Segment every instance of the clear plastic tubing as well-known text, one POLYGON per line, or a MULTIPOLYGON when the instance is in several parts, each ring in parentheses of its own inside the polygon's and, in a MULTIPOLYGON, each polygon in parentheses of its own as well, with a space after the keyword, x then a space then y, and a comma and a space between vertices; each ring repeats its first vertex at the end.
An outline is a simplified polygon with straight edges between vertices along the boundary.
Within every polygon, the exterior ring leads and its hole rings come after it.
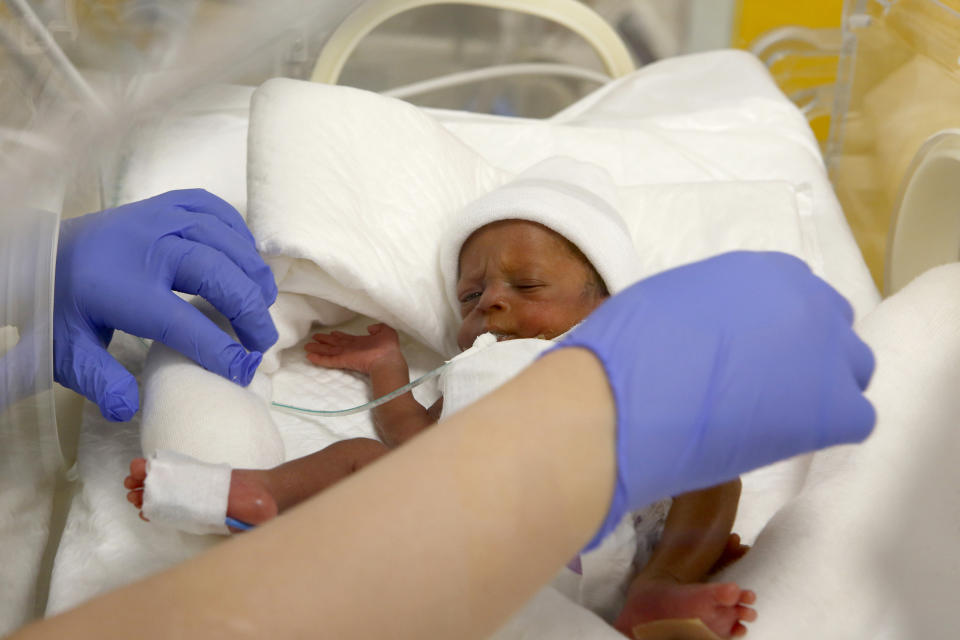
POLYGON ((389 393, 357 407, 340 410, 320 410, 308 409, 275 402, 270 403, 274 406, 282 410, 313 415, 329 417, 341 417, 367 411, 386 403, 409 391, 439 374, 450 362, 445 363, 421 376, 407 384, 389 393))
MULTIPOLYGON (((328 417, 342 417, 371 410, 378 406, 386 403, 439 375, 450 362, 446 362, 438 367, 428 372, 405 385, 385 395, 358 406, 340 410, 320 410, 304 408, 275 402, 270 403, 275 407, 288 412, 328 417)), ((150 345, 146 340, 139 338, 142 345, 148 349, 150 345)))

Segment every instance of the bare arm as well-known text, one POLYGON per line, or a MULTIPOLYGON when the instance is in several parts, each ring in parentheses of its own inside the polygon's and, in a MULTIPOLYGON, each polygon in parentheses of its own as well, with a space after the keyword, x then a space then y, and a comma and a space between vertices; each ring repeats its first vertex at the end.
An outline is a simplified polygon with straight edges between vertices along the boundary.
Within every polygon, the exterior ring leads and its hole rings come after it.
POLYGON ((489 635, 585 544, 604 518, 612 495, 615 473, 614 406, 603 369, 593 356, 581 349, 565 349, 546 355, 508 384, 396 451, 257 529, 234 538, 189 561, 146 580, 115 591, 58 616, 39 623, 14 636, 19 639, 132 637, 151 638, 326 637, 347 640, 388 635, 393 638, 482 638, 489 635))
MULTIPOLYGON (((398 336, 394 330, 385 324, 368 326, 368 336, 356 336, 339 332, 314 334, 314 341, 305 346, 310 361, 319 366, 349 370, 367 374, 370 378, 374 398, 379 398, 409 383, 409 371, 407 363, 399 347, 398 336)), ((373 418, 378 435, 387 446, 392 448, 398 446, 436 422, 436 417, 416 401, 412 393, 408 392, 373 410, 373 418)))
POLYGON ((636 579, 669 579, 682 583, 690 583, 702 580, 722 555, 726 547, 736 514, 742 484, 738 479, 721 485, 676 496, 670 510, 661 538, 648 563, 641 571, 636 579))
MULTIPOLYGON (((417 402, 410 391, 372 410, 374 423, 380 439, 390 448, 397 447, 436 422, 427 409, 417 402)), ((409 383, 409 369, 405 359, 398 348, 395 355, 388 356, 374 363, 370 371, 370 378, 374 397, 379 398, 409 383)))

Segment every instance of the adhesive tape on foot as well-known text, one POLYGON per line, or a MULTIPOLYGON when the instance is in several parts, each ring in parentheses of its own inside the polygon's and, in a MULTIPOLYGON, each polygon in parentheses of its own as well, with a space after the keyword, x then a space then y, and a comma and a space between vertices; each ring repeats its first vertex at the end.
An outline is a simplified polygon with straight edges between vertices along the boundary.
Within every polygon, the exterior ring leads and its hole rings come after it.
POLYGON ((225 523, 231 476, 230 465, 206 463, 173 451, 159 450, 149 456, 146 463, 147 475, 145 480, 142 511, 144 516, 152 522, 161 523, 189 533, 202 534, 230 534, 225 523))

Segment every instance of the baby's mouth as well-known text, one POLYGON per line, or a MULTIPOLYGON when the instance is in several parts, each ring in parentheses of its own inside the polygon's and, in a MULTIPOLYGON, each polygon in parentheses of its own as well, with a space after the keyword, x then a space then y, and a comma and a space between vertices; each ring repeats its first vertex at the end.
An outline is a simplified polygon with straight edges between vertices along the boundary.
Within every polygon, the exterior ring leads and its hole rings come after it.
MULTIPOLYGON (((499 342, 511 340, 518 339, 520 337, 514 334, 503 333, 492 331, 491 332, 495 337, 498 343, 499 342)), ((536 339, 545 340, 547 339, 546 335, 541 333, 540 335, 536 336, 536 339)))

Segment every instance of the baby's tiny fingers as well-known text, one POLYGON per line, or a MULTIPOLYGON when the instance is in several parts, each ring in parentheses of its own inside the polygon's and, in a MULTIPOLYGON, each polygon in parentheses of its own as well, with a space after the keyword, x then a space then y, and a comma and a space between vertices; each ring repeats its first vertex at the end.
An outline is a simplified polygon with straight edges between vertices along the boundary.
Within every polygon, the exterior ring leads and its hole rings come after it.
POLYGON ((335 345, 316 343, 309 343, 303 346, 306 352, 322 355, 338 355, 343 353, 343 347, 335 345))
POLYGON ((756 603, 756 595, 754 591, 748 590, 742 590, 739 602, 748 605, 756 603))
POLYGON ((731 637, 740 637, 745 636, 747 632, 747 628, 742 624, 738 622, 733 627, 731 633, 731 637))
POLYGON ((323 356, 311 353, 308 353, 306 357, 308 361, 317 366, 324 367, 328 367, 328 359, 323 356))
POLYGON ((752 609, 748 607, 740 606, 736 606, 736 615, 739 620, 747 622, 752 622, 756 620, 758 615, 756 610, 752 609))

